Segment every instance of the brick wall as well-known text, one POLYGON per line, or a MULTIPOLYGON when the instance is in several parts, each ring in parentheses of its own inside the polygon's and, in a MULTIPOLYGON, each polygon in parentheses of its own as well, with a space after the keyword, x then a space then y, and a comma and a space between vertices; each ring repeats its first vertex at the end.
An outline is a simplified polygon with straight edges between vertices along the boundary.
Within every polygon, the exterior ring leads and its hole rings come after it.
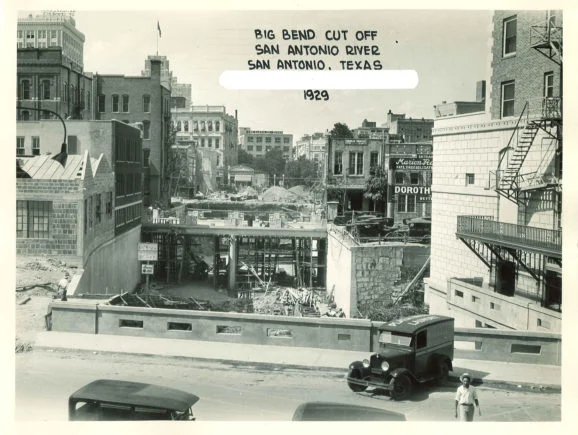
MULTIPOLYGON (((554 72, 554 96, 560 96, 560 67, 536 50, 530 47, 530 25, 546 24, 546 10, 543 11, 496 11, 494 15, 493 42, 491 53, 492 57, 491 100, 491 113, 492 119, 499 119, 501 115, 501 83, 511 80, 515 80, 515 94, 514 113, 516 117, 520 115, 526 101, 542 97, 544 93, 544 72, 554 72), (517 16, 516 52, 513 56, 503 56, 503 20, 513 16, 517 16)), ((557 14, 557 19, 561 20, 561 14, 557 14)))
POLYGON ((82 254, 78 249, 78 232, 79 206, 82 200, 82 186, 80 180, 49 180, 17 179, 17 200, 40 201, 52 201, 52 211, 49 226, 49 239, 21 238, 16 238, 16 249, 17 255, 55 255, 78 264, 82 264, 82 254))

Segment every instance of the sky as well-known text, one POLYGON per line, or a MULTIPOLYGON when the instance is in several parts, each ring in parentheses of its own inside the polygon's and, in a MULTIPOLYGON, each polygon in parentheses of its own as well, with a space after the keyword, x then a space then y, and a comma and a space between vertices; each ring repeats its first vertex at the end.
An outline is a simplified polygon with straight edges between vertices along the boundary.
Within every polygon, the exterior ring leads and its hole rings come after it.
POLYGON ((345 122, 351 129, 360 126, 364 119, 384 124, 388 110, 416 118, 433 118, 433 105, 443 101, 475 101, 476 82, 487 78, 491 11, 424 11, 382 10, 348 11, 233 11, 227 10, 133 11, 80 11, 75 13, 77 28, 85 34, 84 57, 85 71, 107 74, 140 75, 146 56, 157 53, 168 58, 172 72, 179 82, 192 84, 192 100, 194 105, 224 105, 231 116, 237 111, 240 127, 249 127, 254 130, 279 130, 293 134, 295 140, 303 135, 331 129, 336 122, 345 122), (371 61, 378 59, 384 69, 416 70, 420 82, 415 89, 373 90, 329 90, 329 101, 306 101, 301 90, 228 90, 219 84, 219 76, 226 70, 248 70, 248 60, 272 59, 273 69, 277 59, 321 59, 334 70, 340 69, 339 61, 354 58, 345 54, 345 45, 377 46, 378 55, 362 58, 371 61), (289 56, 286 51, 289 44, 318 45, 335 45, 339 50, 338 56, 289 56), (282 29, 295 30, 313 29, 316 40, 283 40, 282 29), (257 56, 255 44, 279 44, 280 55, 257 56), (327 41, 324 35, 326 30, 347 31, 347 41, 327 41), (276 36, 274 40, 255 39, 255 29, 272 30, 276 36), (374 41, 357 41, 355 35, 358 30, 375 31, 374 41), (160 39, 157 30, 157 20, 161 28, 160 39))

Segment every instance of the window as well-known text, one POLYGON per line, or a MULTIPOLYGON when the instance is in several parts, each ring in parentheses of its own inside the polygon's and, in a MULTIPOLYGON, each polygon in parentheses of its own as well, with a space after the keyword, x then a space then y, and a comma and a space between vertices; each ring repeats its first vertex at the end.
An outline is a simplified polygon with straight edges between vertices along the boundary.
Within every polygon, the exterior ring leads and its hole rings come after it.
POLYGON ((471 173, 466 173, 466 185, 471 185, 475 184, 475 174, 471 173))
POLYGON ((182 130, 182 126, 181 121, 177 121, 176 128, 177 131, 181 131, 182 130))
POLYGON ((113 94, 112 97, 112 112, 114 113, 118 113, 119 111, 119 95, 113 94))
POLYGON ((417 195, 410 195, 398 194, 397 207, 397 212, 405 212, 409 213, 411 212, 415 212, 416 208, 416 203, 417 195))
POLYGON ((349 175, 363 175, 363 152, 349 152, 349 175))
POLYGON ((212 121, 208 121, 208 131, 213 131, 213 125, 212 121))
POLYGON ((503 30, 503 56, 515 55, 516 51, 516 46, 517 24, 517 17, 516 16, 504 19, 503 30))
POLYGON ((207 138, 207 145, 210 149, 212 146, 212 138, 207 138))
POLYGON ((553 72, 548 72, 544 74, 544 97, 548 98, 554 96, 554 77, 553 72))
POLYGON ((258 152, 262 152, 262 147, 263 149, 262 145, 257 145, 256 147, 256 151, 258 152))
POLYGON ((24 142, 25 138, 23 137, 17 137, 17 156, 21 156, 25 155, 25 151, 24 142))
POLYGON ((263 138, 261 137, 257 137, 256 140, 257 143, 261 143, 263 142, 263 138))
POLYGON ((123 95, 122 98, 122 112, 124 113, 128 113, 129 111, 129 95, 123 95))
POLYGON ((96 194, 95 197, 95 212, 96 224, 99 224, 101 221, 101 196, 100 194, 96 194))
POLYGON ((416 349, 420 349, 426 347, 427 345, 427 330, 418 333, 416 337, 416 349))
POLYGON ((334 174, 339 175, 343 173, 343 152, 339 151, 340 152, 335 152, 334 163, 334 174))
POLYGON ((17 200, 17 218, 16 222, 17 228, 17 238, 49 238, 50 218, 52 206, 52 202, 48 201, 27 201, 17 200))
POLYGON ((205 139, 203 138, 200 139, 201 147, 205 147, 205 139))
POLYGON ((104 113, 105 111, 105 95, 101 95, 98 95, 98 112, 100 113, 104 113))
POLYGON ((280 144, 281 142, 281 138, 279 137, 275 137, 275 144, 280 144))
POLYGON ((148 113, 150 113, 151 109, 151 99, 150 95, 143 95, 143 112, 148 113))
POLYGON ((107 192, 106 202, 105 207, 105 212, 107 217, 112 217, 112 192, 107 192))
POLYGON ((201 131, 205 131, 205 121, 201 121, 201 131))
POLYGON ((270 137, 266 137, 265 139, 265 143, 272 143, 272 138, 270 137))
POLYGON ((513 81, 502 83, 502 106, 501 110, 502 114, 501 117, 507 117, 514 116, 515 85, 513 81))
POLYGON ((193 129, 194 131, 198 131, 198 121, 194 121, 193 124, 193 129))
POLYGON ((150 139, 150 121, 146 120, 144 120, 143 123, 143 139, 150 139))
POLYGON ((218 132, 220 131, 220 121, 215 121, 215 131, 218 132))
POLYGON ((20 85, 20 99, 25 100, 29 100, 30 98, 30 83, 32 83, 28 80, 21 80, 20 85))
POLYGON ((253 151, 253 145, 248 145, 247 147, 247 151, 253 151))
POLYGON ((143 167, 147 168, 149 167, 150 153, 150 149, 146 148, 144 149, 143 150, 143 167))
POLYGON ((285 144, 289 144, 290 143, 289 138, 290 137, 284 137, 283 139, 283 143, 285 144))
POLYGON ((40 155, 40 137, 34 136, 32 138, 32 154, 35 155, 40 155))
POLYGON ((410 184, 415 185, 419 184, 419 174, 417 173, 410 173, 410 184))
POLYGON ((51 99, 50 92, 50 80, 45 79, 41 81, 41 88, 40 93, 42 97, 42 99, 47 100, 51 99))
POLYGON ((248 137, 248 142, 254 142, 254 138, 252 137, 248 137))
POLYGON ((405 180, 404 179, 404 174, 400 172, 396 172, 395 175, 395 183, 396 185, 400 185, 404 184, 405 180))
POLYGON ((219 138, 215 138, 215 148, 219 148, 220 146, 220 140, 219 138))
POLYGON ((376 169, 378 165, 378 161, 379 153, 377 152, 371 152, 370 157, 370 174, 374 174, 376 169))
POLYGON ((184 121, 183 123, 184 127, 184 132, 188 132, 189 130, 189 125, 188 121, 184 121))

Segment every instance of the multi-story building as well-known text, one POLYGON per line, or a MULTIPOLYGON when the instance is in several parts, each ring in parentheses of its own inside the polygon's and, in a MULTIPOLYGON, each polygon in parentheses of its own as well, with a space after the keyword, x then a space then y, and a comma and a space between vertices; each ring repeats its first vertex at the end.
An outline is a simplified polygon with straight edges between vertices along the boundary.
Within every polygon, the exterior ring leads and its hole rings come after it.
POLYGON ((432 130, 434 123, 433 119, 413 119, 412 117, 406 118, 404 114, 394 114, 390 109, 387 114, 387 120, 386 125, 392 138, 396 136, 403 142, 419 143, 420 142, 432 142, 432 130))
POLYGON ((171 92, 161 83, 161 60, 153 56, 149 56, 151 71, 150 77, 144 76, 104 75, 94 74, 94 100, 95 118, 99 120, 106 120, 117 119, 127 124, 134 123, 142 127, 142 141, 144 174, 143 195, 144 206, 158 201, 163 202, 168 200, 168 151, 170 147, 170 106, 171 92))
POLYGON ((82 67, 77 63, 69 61, 65 56, 62 47, 52 47, 48 48, 22 48, 17 50, 17 108, 17 120, 28 120, 51 119, 56 117, 48 111, 56 112, 61 118, 80 119, 93 119, 92 105, 93 97, 92 85, 93 81, 90 73, 83 72, 82 67))
POLYGON ((114 176, 105 154, 99 154, 97 158, 90 157, 88 150, 79 154, 70 155, 62 162, 57 161, 47 154, 18 158, 19 167, 16 184, 16 251, 18 256, 52 256, 77 268, 69 289, 70 293, 81 294, 112 294, 123 291, 132 291, 140 280, 139 264, 135 247, 140 238, 140 225, 136 228, 119 235, 115 231, 115 217, 113 209, 114 176))
POLYGON ((40 14, 29 14, 24 17, 18 18, 17 29, 17 48, 37 48, 41 49, 55 47, 61 47, 62 57, 67 66, 82 71, 83 65, 83 51, 85 39, 84 34, 77 29, 74 18, 74 13, 67 11, 45 11, 40 14))
POLYGON ((254 131, 247 127, 241 127, 239 130, 239 143, 241 148, 254 157, 264 157, 267 152, 273 149, 281 149, 284 159, 290 159, 292 155, 293 141, 293 135, 284 133, 281 131, 254 131))
POLYGON ((561 331, 562 289, 562 223, 561 219, 562 191, 562 11, 498 11, 493 14, 489 66, 490 74, 485 111, 436 117, 433 133, 432 228, 430 277, 426 279, 425 297, 432 313, 445 313, 455 317, 458 326, 557 332, 561 331))
POLYGON ((190 107, 192 105, 191 92, 192 86, 189 84, 178 83, 177 77, 172 77, 171 88, 171 109, 182 109, 190 107))
POLYGON ((327 146, 328 140, 328 134, 318 132, 311 135, 304 135, 301 139, 297 140, 294 146, 293 158, 296 159, 304 155, 309 160, 316 161, 322 163, 326 161, 327 146))
POLYGON ((376 123, 365 120, 360 128, 352 129, 354 139, 329 138, 327 162, 328 166, 327 187, 328 199, 338 201, 338 212, 354 211, 374 211, 383 212, 396 223, 410 218, 431 216, 431 175, 432 147, 431 142, 407 143, 402 141, 396 136, 389 136, 388 127, 377 127, 376 123), (385 201, 375 203, 364 195, 367 190, 367 184, 378 168, 383 168, 388 187, 385 201))
POLYGON ((173 75, 170 69, 170 62, 166 56, 153 55, 149 55, 145 61, 145 69, 141 71, 141 76, 146 77, 151 77, 152 73, 152 61, 160 61, 160 69, 161 85, 168 89, 172 91, 173 75))
MULTIPOLYGON (((67 136, 65 141, 67 154, 71 156, 82 155, 87 151, 92 155, 104 155, 114 174, 113 188, 107 195, 106 202, 114 216, 114 235, 120 235, 140 226, 143 205, 142 194, 143 189, 142 142, 139 129, 116 120, 108 121, 90 121, 66 120, 67 136)), ((44 120, 40 121, 17 121, 16 134, 17 147, 16 152, 18 157, 46 155, 55 155, 60 152, 63 139, 63 128, 60 121, 44 120)))
MULTIPOLYGON (((229 167, 237 163, 238 138, 237 133, 238 129, 237 112, 234 116, 227 114, 225 106, 205 106, 190 106, 186 108, 172 108, 172 127, 176 134, 176 144, 192 143, 201 154, 210 153, 211 163, 215 158, 215 174, 206 173, 204 178, 208 183, 211 179, 211 185, 204 186, 210 190, 216 190, 219 186, 227 183, 228 178, 227 171, 229 167)), ((205 171, 209 171, 212 165, 203 165, 205 171)))

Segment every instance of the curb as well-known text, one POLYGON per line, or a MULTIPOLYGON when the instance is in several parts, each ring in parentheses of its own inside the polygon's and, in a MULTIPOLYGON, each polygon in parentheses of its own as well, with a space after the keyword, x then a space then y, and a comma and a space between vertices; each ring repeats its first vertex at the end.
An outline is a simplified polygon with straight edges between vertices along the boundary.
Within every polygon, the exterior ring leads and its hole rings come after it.
MULTIPOLYGON (((208 362, 262 368, 294 369, 314 371, 320 371, 333 372, 337 374, 341 372, 346 376, 347 367, 342 368, 331 366, 315 366, 286 362, 280 362, 276 363, 259 361, 250 361, 238 359, 205 358, 201 356, 167 355, 143 351, 141 352, 126 352, 110 350, 86 349, 79 349, 62 346, 50 346, 34 345, 32 350, 36 349, 44 351, 49 351, 53 350, 89 353, 96 353, 106 355, 136 355, 152 357, 169 358, 204 361, 208 362)), ((538 393, 561 393, 561 385, 539 384, 528 382, 516 382, 494 379, 486 379, 475 377, 472 380, 472 385, 479 387, 484 386, 495 388, 538 393)), ((456 384, 460 384, 459 375, 450 372, 448 376, 448 380, 456 384)))

